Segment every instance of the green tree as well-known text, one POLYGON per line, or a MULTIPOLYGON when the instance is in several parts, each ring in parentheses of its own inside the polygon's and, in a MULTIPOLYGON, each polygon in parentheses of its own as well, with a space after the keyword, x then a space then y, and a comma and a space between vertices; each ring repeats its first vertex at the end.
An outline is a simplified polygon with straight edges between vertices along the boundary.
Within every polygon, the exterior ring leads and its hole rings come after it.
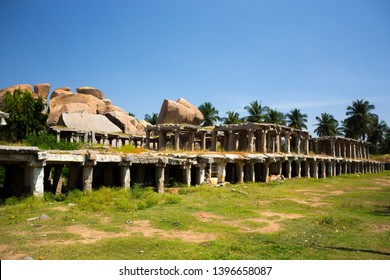
POLYGON ((209 102, 203 102, 198 108, 201 112, 202 113, 204 118, 201 124, 203 126, 215 126, 216 122, 221 120, 219 116, 218 117, 219 111, 209 102))
POLYGON ((375 106, 366 101, 362 99, 358 100, 353 101, 352 106, 348 106, 346 114, 348 116, 350 116, 343 121, 344 132, 346 137, 364 140, 368 138, 371 128, 372 124, 377 116, 370 111, 375 110, 375 106))
POLYGON ((372 145, 370 147, 370 151, 375 154, 379 154, 383 148, 381 147, 385 146, 385 141, 386 133, 389 129, 385 121, 379 121, 378 117, 374 117, 373 121, 372 121, 368 138, 368 143, 369 141, 372 145))
POLYGON ((294 108, 296 109, 292 109, 289 113, 286 114, 287 122, 288 126, 300 130, 307 129, 307 127, 305 123, 307 123, 308 119, 307 120, 308 116, 307 114, 302 114, 300 110, 301 109, 294 108))
POLYGON ((259 102, 257 100, 250 102, 250 106, 245 106, 244 108, 249 114, 250 115, 246 117, 246 120, 249 122, 255 122, 259 123, 264 121, 264 114, 267 109, 267 107, 261 105, 261 101, 259 102))
POLYGON ((243 122, 242 118, 240 118, 239 113, 232 111, 227 111, 226 113, 227 117, 222 118, 223 123, 226 124, 239 124, 243 122))
POLYGON ((135 117, 135 114, 131 112, 129 112, 128 115, 132 117, 135 117))
POLYGON ((12 93, 8 91, 4 97, 4 111, 10 114, 9 118, 7 120, 8 125, 2 128, 2 136, 9 141, 20 141, 31 135, 38 135, 39 132, 46 129, 46 123, 48 116, 44 111, 45 109, 45 104, 41 96, 35 100, 30 92, 27 91, 23 92, 18 89, 12 93))
POLYGON ((158 114, 156 113, 152 113, 152 115, 146 114, 145 113, 144 120, 146 121, 153 125, 156 125, 157 124, 158 114))
POLYGON ((339 126, 339 122, 334 118, 332 114, 325 113, 321 113, 321 117, 316 117, 317 122, 319 123, 315 124, 317 127, 314 131, 317 135, 321 137, 324 136, 334 136, 341 135, 341 129, 339 126))
POLYGON ((285 125, 285 115, 281 112, 277 111, 277 109, 266 108, 266 113, 264 117, 264 121, 267 123, 270 123, 278 125, 285 125))

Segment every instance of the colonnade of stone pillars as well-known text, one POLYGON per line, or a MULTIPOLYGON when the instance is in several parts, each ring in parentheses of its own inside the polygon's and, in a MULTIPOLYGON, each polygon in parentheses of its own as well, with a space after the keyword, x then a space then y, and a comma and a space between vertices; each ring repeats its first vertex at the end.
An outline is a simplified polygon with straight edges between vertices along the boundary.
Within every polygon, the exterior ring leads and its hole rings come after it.
POLYGON ((310 140, 312 142, 313 150, 315 154, 322 154, 327 155, 332 157, 343 158, 356 159, 365 160, 369 160, 369 143, 363 141, 352 139, 340 137, 321 137, 319 138, 314 138, 310 140))

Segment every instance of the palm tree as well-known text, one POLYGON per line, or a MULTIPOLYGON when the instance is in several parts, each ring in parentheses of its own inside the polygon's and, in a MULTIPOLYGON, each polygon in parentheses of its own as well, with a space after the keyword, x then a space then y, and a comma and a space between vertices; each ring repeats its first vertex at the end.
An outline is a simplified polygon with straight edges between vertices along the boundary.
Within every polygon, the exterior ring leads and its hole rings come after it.
POLYGON ((371 152, 376 154, 380 153, 380 151, 384 145, 385 143, 385 139, 386 133, 389 129, 385 121, 379 121, 378 117, 374 117, 374 119, 372 123, 371 130, 369 135, 368 140, 372 145, 370 147, 371 152))
POLYGON ((249 114, 250 115, 246 117, 246 120, 249 122, 262 122, 264 119, 264 113, 267 108, 265 105, 264 108, 261 104, 261 100, 259 103, 256 99, 255 101, 252 101, 249 106, 245 106, 244 108, 249 114))
POLYGON ((201 112, 202 113, 204 118, 201 125, 204 126, 214 126, 218 120, 219 121, 220 121, 220 117, 218 116, 219 112, 210 102, 205 102, 198 107, 198 108, 201 112))
POLYGON ((264 120, 266 123, 270 123, 278 125, 285 125, 285 115, 281 112, 277 111, 277 109, 275 109, 267 108, 264 120))
POLYGON ((334 118, 332 114, 325 113, 321 113, 321 117, 316 117, 317 122, 319 123, 315 124, 317 127, 314 131, 317 135, 321 137, 324 136, 334 136, 341 135, 341 129, 339 126, 339 122, 334 118))
POLYGON ((346 114, 348 116, 343 122, 344 129, 346 137, 348 137, 357 139, 366 140, 370 132, 370 127, 374 121, 375 117, 378 117, 374 114, 370 112, 375 109, 375 106, 366 101, 362 99, 360 100, 353 101, 352 106, 348 106, 346 114))
POLYGON ((152 113, 152 115, 146 114, 145 113, 144 120, 146 121, 153 125, 156 125, 157 124, 158 114, 156 113, 152 113))
POLYGON ((290 111, 290 113, 286 114, 288 126, 300 130, 307 129, 307 127, 305 123, 308 121, 308 116, 307 114, 303 114, 299 111, 301 110, 296 108, 290 111))
POLYGON ((238 124, 243 122, 243 120, 239 117, 239 113, 232 111, 227 111, 226 113, 227 117, 222 118, 224 124, 238 124))

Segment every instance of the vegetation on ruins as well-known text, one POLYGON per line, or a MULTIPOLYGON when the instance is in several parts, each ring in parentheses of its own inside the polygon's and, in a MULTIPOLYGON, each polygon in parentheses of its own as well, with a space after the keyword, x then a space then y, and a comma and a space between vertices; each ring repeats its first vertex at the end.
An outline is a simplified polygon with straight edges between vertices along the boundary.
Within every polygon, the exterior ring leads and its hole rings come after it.
POLYGON ((212 126, 216 125, 217 121, 219 121, 222 119, 218 116, 219 112, 211 103, 212 102, 203 102, 198 108, 203 115, 204 118, 201 124, 203 126, 212 126))
POLYGON ((135 114, 131 112, 129 112, 128 115, 132 117, 135 117, 135 114))
POLYGON ((328 113, 321 113, 321 117, 316 116, 316 120, 319 122, 315 125, 317 126, 315 130, 314 131, 317 135, 321 137, 324 136, 336 136, 341 135, 341 129, 339 126, 339 122, 335 119, 333 115, 328 113))
POLYGON ((163 194, 156 193, 151 189, 135 184, 130 190, 104 187, 86 194, 79 190, 70 191, 67 195, 54 195, 47 192, 42 200, 32 197, 6 199, 1 206, 0 249, 0 259, 22 259, 26 258, 52 260, 102 259, 113 260, 117 259, 176 260, 186 259, 215 260, 290 259, 327 260, 351 259, 362 260, 390 259, 389 238, 389 191, 390 171, 378 174, 344 175, 322 180, 303 178, 281 182, 236 184, 220 188, 214 188, 206 186, 169 189, 163 194))
POLYGON ((243 122, 244 120, 241 118, 240 117, 238 112, 231 111, 227 111, 226 113, 227 117, 225 117, 221 118, 224 124, 239 124, 243 122))
POLYGON ((156 125, 157 124, 158 114, 159 113, 152 113, 152 115, 146 114, 145 113, 144 120, 146 121, 153 125, 156 125))
POLYGON ((390 129, 384 121, 379 121, 378 117, 374 117, 374 119, 371 124, 370 131, 368 138, 368 143, 369 141, 372 145, 370 148, 371 152, 375 154, 384 153, 390 153, 390 129))
POLYGON ((30 92, 17 89, 12 93, 8 90, 4 97, 4 111, 11 114, 7 120, 7 126, 1 128, 1 137, 5 140, 11 141, 13 142, 22 140, 31 135, 36 135, 42 131, 46 130, 46 123, 48 116, 44 111, 45 109, 45 105, 44 100, 40 96, 35 100, 30 92))
POLYGON ((308 118, 307 120, 308 116, 309 115, 301 113, 300 109, 296 108, 295 108, 290 111, 290 112, 286 114, 287 124, 290 127, 301 130, 307 129, 306 122, 307 124, 308 118))
POLYGON ((266 123, 270 123, 278 125, 285 125, 285 115, 281 112, 280 112, 276 109, 268 108, 266 109, 266 113, 264 116, 264 120, 266 123))
POLYGON ((256 99, 255 101, 250 102, 249 106, 245 106, 244 109, 248 112, 249 116, 246 117, 246 121, 251 122, 255 122, 259 123, 264 121, 265 113, 267 109, 267 106, 262 106, 261 104, 261 100, 259 103, 256 99))

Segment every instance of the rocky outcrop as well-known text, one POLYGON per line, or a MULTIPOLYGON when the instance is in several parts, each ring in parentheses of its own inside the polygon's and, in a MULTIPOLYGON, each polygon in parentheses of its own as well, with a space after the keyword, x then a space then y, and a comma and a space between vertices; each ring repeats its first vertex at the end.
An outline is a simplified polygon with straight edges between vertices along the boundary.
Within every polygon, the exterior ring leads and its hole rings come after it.
POLYGON ((87 95, 91 95, 97 98, 102 100, 104 99, 104 95, 100 90, 93 87, 85 86, 84 87, 80 87, 76 89, 77 93, 85 94, 87 95))
POLYGON ((15 90, 19 89, 24 92, 25 91, 27 91, 33 93, 33 90, 31 85, 27 84, 19 84, 6 88, 4 88, 0 90, 0 94, 4 94, 8 91, 10 91, 12 94, 15 90))
POLYGON ((199 109, 184 99, 180 97, 176 102, 171 100, 165 99, 163 102, 157 122, 159 124, 183 124, 200 125, 201 121, 203 120, 203 116, 199 109))
POLYGON ((111 111, 105 114, 104 114, 107 118, 121 129, 125 134, 140 135, 144 135, 145 133, 144 128, 134 117, 130 116, 122 110, 123 111, 111 111))
POLYGON ((50 90, 50 84, 46 83, 42 83, 44 84, 38 84, 34 85, 34 93, 41 97, 45 100, 46 100, 49 94, 50 90))

